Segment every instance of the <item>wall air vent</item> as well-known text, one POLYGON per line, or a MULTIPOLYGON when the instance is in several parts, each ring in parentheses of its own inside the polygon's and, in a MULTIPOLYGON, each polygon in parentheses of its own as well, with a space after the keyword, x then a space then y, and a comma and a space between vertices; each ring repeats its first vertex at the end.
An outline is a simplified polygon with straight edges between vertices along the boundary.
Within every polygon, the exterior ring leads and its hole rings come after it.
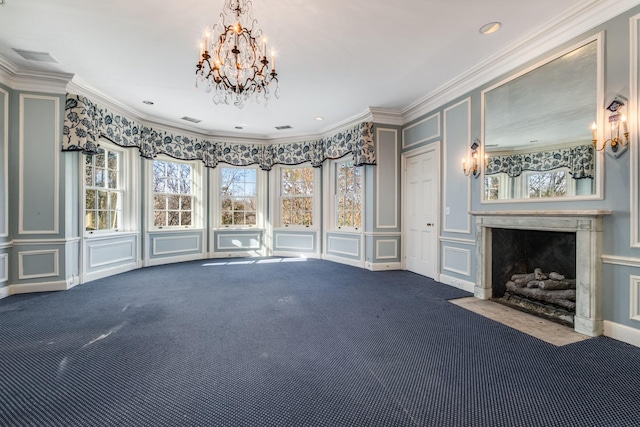
POLYGON ((41 62, 58 63, 58 61, 54 58, 47 52, 40 52, 32 51, 17 49, 13 48, 13 50, 25 59, 32 61, 41 62))
POLYGON ((291 129, 293 128, 289 125, 285 125, 281 126, 276 126, 275 128, 278 130, 284 130, 291 129))
POLYGON ((202 120, 194 118, 187 116, 185 116, 180 119, 194 123, 200 123, 202 120))

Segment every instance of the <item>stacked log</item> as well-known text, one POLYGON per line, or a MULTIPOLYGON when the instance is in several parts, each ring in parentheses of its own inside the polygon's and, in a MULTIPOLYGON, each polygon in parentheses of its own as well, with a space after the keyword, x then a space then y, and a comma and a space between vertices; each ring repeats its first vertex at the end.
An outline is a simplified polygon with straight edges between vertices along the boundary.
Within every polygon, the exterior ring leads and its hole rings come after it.
POLYGON ((556 272, 552 272, 548 274, 543 273, 540 268, 536 268, 533 273, 523 274, 514 274, 506 285, 507 292, 513 295, 521 296, 534 301, 538 301, 556 306, 575 313, 576 301, 576 283, 575 279, 567 279, 562 275, 556 272))

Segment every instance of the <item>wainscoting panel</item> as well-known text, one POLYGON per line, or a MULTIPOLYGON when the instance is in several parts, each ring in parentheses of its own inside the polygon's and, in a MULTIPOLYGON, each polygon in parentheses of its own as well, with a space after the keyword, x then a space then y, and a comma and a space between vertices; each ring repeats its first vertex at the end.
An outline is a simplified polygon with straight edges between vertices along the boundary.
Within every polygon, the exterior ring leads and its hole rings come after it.
POLYGON ((0 237, 4 238, 8 237, 8 176, 8 143, 9 139, 8 135, 9 125, 9 93, 0 87, 0 176, 0 237))
POLYGON ((119 239, 111 241, 107 240, 91 241, 86 241, 87 269, 93 269, 102 268, 126 262, 136 262, 136 242, 134 237, 127 239, 119 239))
POLYGON ((317 234, 315 231, 311 232, 297 231, 274 231, 274 246, 273 248, 274 252, 293 252, 308 253, 317 251, 317 234))
POLYGON ((214 231, 214 252, 236 252, 257 251, 262 249, 263 234, 263 230, 245 230, 218 230, 214 231))
POLYGON ((442 245, 442 270, 459 274, 470 278, 472 270, 472 251, 468 249, 442 245))
POLYGON ((375 198, 375 228, 383 230, 399 230, 399 194, 398 149, 398 131, 394 129, 377 128, 376 151, 377 164, 375 168, 376 179, 375 198))
POLYGON ((440 114, 439 112, 435 114, 417 122, 403 129, 403 141, 402 145, 404 149, 415 146, 421 143, 440 137, 441 133, 440 126, 440 114))
POLYGON ((8 260, 9 258, 7 253, 2 253, 4 254, 0 254, 0 283, 6 282, 8 281, 9 271, 9 262, 8 260))
POLYGON ((150 258, 178 256, 190 255, 202 253, 202 232, 197 233, 173 234, 174 233, 160 234, 149 234, 150 246, 150 258))
POLYGON ((361 253, 362 239, 361 235, 340 234, 332 233, 327 233, 327 254, 332 256, 346 258, 354 260, 361 260, 361 253))
POLYGON ((630 316, 631 320, 640 321, 640 276, 635 276, 630 276, 630 316))
POLYGON ((22 251, 18 251, 18 279, 23 280, 44 278, 55 277, 59 276, 59 249, 43 249, 45 250, 22 251))

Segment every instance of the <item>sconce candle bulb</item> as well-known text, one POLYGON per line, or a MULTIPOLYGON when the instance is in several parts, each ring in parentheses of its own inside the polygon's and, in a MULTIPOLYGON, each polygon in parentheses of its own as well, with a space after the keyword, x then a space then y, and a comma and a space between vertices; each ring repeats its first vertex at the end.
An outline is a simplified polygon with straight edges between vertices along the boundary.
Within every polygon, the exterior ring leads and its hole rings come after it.
POLYGON ((470 160, 470 165, 468 169, 467 168, 466 160, 464 157, 462 160, 463 173, 467 176, 471 176, 478 177, 480 172, 478 165, 478 150, 480 141, 476 139, 473 142, 470 148, 471 149, 470 160))
POLYGON ((611 113, 608 118, 611 137, 603 141, 602 144, 598 144, 596 123, 592 123, 593 141, 594 148, 598 151, 603 151, 609 142, 611 152, 615 153, 619 151, 620 146, 626 147, 629 142, 629 135, 626 116, 620 110, 626 105, 619 98, 615 98, 606 109, 612 112, 611 113), (620 129, 622 126, 623 137, 620 136, 620 129))

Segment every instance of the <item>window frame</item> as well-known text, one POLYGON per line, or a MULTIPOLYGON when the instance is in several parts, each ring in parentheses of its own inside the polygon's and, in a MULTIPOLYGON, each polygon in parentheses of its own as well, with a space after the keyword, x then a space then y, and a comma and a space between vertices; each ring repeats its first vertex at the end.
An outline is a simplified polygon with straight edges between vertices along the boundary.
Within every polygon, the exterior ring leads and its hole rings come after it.
POLYGON ((147 169, 146 178, 147 176, 147 199, 146 203, 147 209, 147 229, 154 232, 165 231, 190 230, 195 230, 202 229, 204 220, 203 211, 203 180, 204 167, 201 161, 197 160, 186 160, 176 159, 166 155, 158 155, 156 158, 146 161, 147 169), (186 164, 191 166, 191 225, 164 226, 160 227, 155 225, 155 191, 153 191, 154 171, 154 161, 159 161, 180 164, 186 164))
POLYGON ((355 170, 359 170, 360 181, 360 224, 358 227, 352 226, 338 226, 337 188, 338 170, 339 165, 353 163, 353 161, 342 158, 329 161, 330 170, 328 198, 329 211, 328 216, 331 229, 337 231, 352 232, 356 232, 360 233, 364 231, 365 223, 365 189, 366 185, 365 180, 365 171, 364 166, 352 166, 355 170))
POLYGON ((273 181, 271 192, 274 196, 270 198, 273 202, 271 217, 272 219, 273 228, 291 230, 319 230, 321 221, 320 211, 321 201, 321 168, 314 167, 308 162, 296 165, 278 165, 273 169, 277 176, 273 181), (292 224, 283 224, 282 204, 284 197, 282 193, 282 174, 284 170, 289 169, 297 169, 309 168, 313 170, 313 192, 311 196, 312 200, 312 225, 292 224))
MULTIPOLYGON (((138 204, 136 201, 138 196, 137 173, 136 153, 132 150, 117 145, 103 139, 98 142, 98 147, 108 152, 113 152, 118 154, 119 158, 118 162, 117 179, 118 185, 113 191, 117 191, 120 195, 119 203, 122 205, 119 211, 121 216, 118 227, 99 230, 87 230, 86 216, 87 214, 87 204, 86 191, 91 188, 99 189, 95 185, 87 186, 85 173, 87 155, 80 154, 79 163, 79 172, 80 178, 79 193, 79 207, 80 215, 79 226, 81 235, 87 237, 103 236, 133 231, 137 228, 137 219, 139 215, 138 204)), ((106 185, 104 188, 108 191, 112 191, 106 185)))
POLYGON ((267 185, 268 179, 267 172, 260 169, 258 165, 238 166, 220 163, 217 167, 213 169, 210 178, 210 212, 211 229, 216 230, 247 229, 264 229, 266 225, 265 220, 266 214, 265 201, 267 198, 267 185), (247 169, 252 169, 256 171, 256 225, 235 225, 237 224, 226 225, 222 224, 222 197, 221 192, 222 176, 222 170, 226 168, 247 169))

